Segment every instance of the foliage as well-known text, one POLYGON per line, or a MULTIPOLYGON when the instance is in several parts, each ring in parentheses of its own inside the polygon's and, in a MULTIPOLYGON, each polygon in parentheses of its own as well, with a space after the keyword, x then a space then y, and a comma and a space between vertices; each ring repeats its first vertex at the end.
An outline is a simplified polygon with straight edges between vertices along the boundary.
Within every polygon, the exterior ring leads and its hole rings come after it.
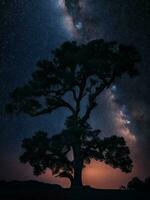
POLYGON ((38 175, 44 172, 48 168, 52 169, 53 174, 57 176, 70 178, 72 185, 81 185, 81 176, 82 168, 93 159, 103 161, 115 168, 119 168, 125 172, 130 172, 132 168, 132 162, 129 156, 129 150, 123 138, 122 137, 112 136, 109 138, 100 138, 100 130, 93 130, 87 122, 91 114, 92 110, 96 107, 97 103, 96 101, 101 92, 108 88, 119 78, 126 74, 132 77, 138 74, 138 71, 134 64, 140 61, 140 57, 136 49, 133 47, 120 44, 120 45, 115 42, 105 42, 103 39, 90 41, 86 44, 78 44, 75 42, 66 42, 53 51, 53 57, 50 61, 48 60, 39 61, 37 64, 37 70, 32 74, 32 78, 25 86, 16 88, 11 95, 11 101, 6 108, 8 112, 17 114, 22 112, 30 115, 34 117, 44 114, 49 114, 53 111, 62 107, 66 108, 71 112, 70 117, 67 118, 65 124, 65 129, 59 134, 48 138, 47 134, 41 131, 37 132, 32 138, 24 139, 22 146, 25 150, 20 159, 24 163, 28 162, 33 166, 35 175, 38 175), (73 155, 73 160, 69 159, 71 154, 73 155), (69 97, 70 101, 66 101, 66 97, 69 97), (82 107, 84 101, 85 109, 82 107))
POLYGON ((128 73, 130 77, 137 75, 138 71, 135 67, 135 63, 139 61, 140 58, 136 49, 130 46, 119 45, 115 42, 106 42, 103 40, 95 40, 85 44, 78 45, 76 42, 66 42, 59 48, 53 51, 53 59, 50 61, 44 60, 37 63, 37 70, 33 73, 32 78, 25 86, 16 88, 11 95, 12 99, 11 103, 7 105, 7 111, 18 113, 23 112, 31 115, 32 116, 37 116, 42 114, 49 113, 58 108, 63 107, 67 108, 73 113, 71 114, 79 115, 81 102, 84 98, 88 99, 87 109, 82 118, 84 123, 89 117, 91 112, 96 105, 96 98, 102 91, 110 86, 117 78, 121 77, 124 73, 128 73), (75 107, 73 107, 74 103, 69 103, 64 99, 68 93, 73 96, 72 102, 75 101, 75 107))
POLYGON ((33 137, 29 139, 24 139, 22 147, 26 150, 21 157, 20 156, 21 161, 25 163, 29 162, 34 169, 34 173, 37 175, 43 174, 48 167, 52 170, 53 175, 63 177, 68 177, 73 185, 73 177, 76 161, 76 159, 71 159, 70 156, 77 157, 82 163, 82 167, 91 162, 91 158, 99 161, 103 161, 108 164, 115 168, 119 168, 123 171, 127 173, 132 170, 132 162, 129 156, 129 150, 123 138, 122 137, 112 136, 108 138, 100 138, 100 130, 92 130, 88 123, 86 126, 75 126, 77 127, 72 126, 68 128, 63 130, 60 134, 53 136, 49 139, 46 133, 40 131, 35 133, 33 137))
POLYGON ((143 181, 137 177, 134 177, 133 179, 128 182, 127 187, 123 186, 123 188, 129 190, 144 191, 149 191, 150 189, 150 177, 145 178, 145 180, 143 181))

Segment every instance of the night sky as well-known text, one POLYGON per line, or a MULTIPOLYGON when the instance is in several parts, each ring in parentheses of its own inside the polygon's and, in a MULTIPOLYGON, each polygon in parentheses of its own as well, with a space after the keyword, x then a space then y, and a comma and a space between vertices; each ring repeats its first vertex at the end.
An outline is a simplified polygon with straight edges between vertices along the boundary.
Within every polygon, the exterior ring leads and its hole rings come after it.
POLYGON ((138 176, 142 179, 150 175, 150 163, 149 159, 150 149, 150 59, 149 51, 150 47, 150 0, 58 0, 0 0, 0 99, 0 180, 22 180, 35 179, 41 181, 52 183, 59 183, 67 188, 69 181, 66 179, 53 178, 50 171, 39 177, 33 176, 31 167, 20 163, 18 158, 22 151, 21 146, 21 141, 26 137, 31 137, 35 131, 40 130, 47 131, 50 135, 58 133, 63 127, 64 121, 67 113, 62 110, 58 110, 50 115, 33 118, 26 115, 14 116, 8 116, 4 110, 4 106, 9 99, 9 94, 16 86, 20 86, 27 82, 31 77, 32 72, 36 69, 36 62, 41 59, 51 58, 51 50, 58 46, 63 42, 67 40, 77 40, 80 42, 85 42, 97 38, 102 38, 109 41, 115 40, 121 43, 130 44, 134 45, 139 51, 143 60, 138 66, 140 72, 139 76, 131 80, 125 76, 109 89, 104 92, 98 100, 98 106, 94 111, 90 119, 93 128, 100 128, 103 136, 108 136, 115 134, 123 136, 129 145, 131 152, 131 156, 134 162, 134 167, 132 173, 126 174, 117 169, 113 169, 105 164, 94 161, 83 171, 83 180, 84 184, 92 185, 97 188, 119 188, 120 185, 125 184, 134 176, 138 176))

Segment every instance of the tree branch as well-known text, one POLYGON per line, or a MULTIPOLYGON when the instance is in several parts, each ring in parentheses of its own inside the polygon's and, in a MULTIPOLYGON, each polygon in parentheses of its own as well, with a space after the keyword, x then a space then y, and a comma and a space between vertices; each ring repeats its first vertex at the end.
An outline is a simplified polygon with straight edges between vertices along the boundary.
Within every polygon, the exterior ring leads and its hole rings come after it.
POLYGON ((73 89, 70 90, 72 93, 75 101, 77 101, 76 91, 73 89))
POLYGON ((71 112, 72 110, 73 115, 75 112, 75 111, 73 107, 67 102, 61 98, 58 98, 58 102, 59 100, 61 104, 62 102, 62 107, 67 107, 71 112))
POLYGON ((84 90, 86 85, 86 78, 83 78, 81 85, 79 85, 79 95, 76 102, 76 115, 78 115, 80 111, 80 104, 83 97, 84 90))
POLYGON ((87 110, 85 114, 82 118, 81 122, 82 124, 84 123, 89 119, 91 112, 97 104, 96 101, 97 96, 107 87, 109 87, 114 80, 114 75, 110 80, 104 83, 104 82, 98 87, 96 88, 96 92, 90 96, 89 100, 89 104, 87 110))
POLYGON ((32 116, 38 116, 43 114, 47 114, 52 112, 54 110, 61 107, 67 107, 74 115, 75 111, 74 108, 67 102, 64 100, 60 98, 56 98, 58 102, 58 105, 54 105, 48 108, 43 109, 40 111, 33 113, 32 116))
POLYGON ((74 179, 72 174, 66 171, 62 171, 64 172, 60 172, 54 177, 64 177, 69 179, 71 183, 72 186, 74 179))

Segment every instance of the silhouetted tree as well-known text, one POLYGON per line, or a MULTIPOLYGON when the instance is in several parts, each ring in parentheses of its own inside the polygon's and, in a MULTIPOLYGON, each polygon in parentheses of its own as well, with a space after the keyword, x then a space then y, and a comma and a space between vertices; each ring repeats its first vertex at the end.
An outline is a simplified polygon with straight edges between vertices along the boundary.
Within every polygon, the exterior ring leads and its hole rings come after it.
POLYGON ((129 182, 127 185, 127 188, 125 188, 129 190, 144 191, 149 191, 150 189, 150 177, 147 177, 145 180, 145 181, 140 180, 138 177, 135 177, 130 181, 129 182))
POLYGON ((90 126, 87 122, 93 109, 95 108, 97 104, 96 100, 100 93, 111 86, 116 80, 126 73, 131 77, 136 76, 138 72, 134 64, 139 61, 139 55, 135 48, 130 46, 120 45, 115 42, 106 42, 103 40, 95 40, 85 44, 78 45, 76 42, 66 42, 54 51, 53 52, 53 59, 50 61, 46 60, 38 62, 36 72, 33 73, 32 78, 25 86, 16 88, 12 94, 12 98, 11 103, 7 105, 7 111, 17 113, 27 113, 34 117, 44 114, 48 114, 57 109, 63 107, 67 108, 71 113, 70 117, 68 117, 65 124, 66 128, 61 134, 53 136, 52 138, 48 139, 45 133, 39 132, 34 135, 31 139, 25 139, 23 142, 23 147, 26 151, 21 158, 21 161, 30 163, 34 168, 35 173, 38 174, 45 170, 47 166, 52 169, 53 174, 64 177, 68 177, 74 185, 81 185, 81 175, 82 169, 85 163, 89 163, 91 158, 106 162, 114 167, 118 167, 126 172, 130 172, 132 168, 132 162, 129 156, 129 150, 125 143, 124 139, 119 137, 113 136, 109 138, 100 139, 99 134, 100 130, 92 130, 90 126), (71 151, 73 155, 73 161, 69 160, 68 155, 71 151), (86 106, 82 106, 83 102, 88 104, 86 106), (69 95, 70 101, 66 100, 69 95))
POLYGON ((129 182, 127 185, 127 189, 134 190, 143 190, 144 186, 144 182, 139 179, 138 177, 135 177, 130 181, 129 182))
POLYGON ((146 177, 148 178, 145 178, 145 183, 147 191, 149 191, 150 189, 150 177, 146 177))
POLYGON ((83 125, 72 123, 72 117, 68 117, 66 127, 60 134, 52 136, 49 140, 46 133, 40 131, 35 134, 32 138, 28 139, 24 139, 22 147, 26 150, 20 158, 23 163, 29 162, 33 166, 35 175, 38 175, 44 172, 48 168, 52 169, 53 175, 61 177, 66 177, 70 179, 72 185, 82 185, 81 175, 83 167, 87 164, 89 164, 92 158, 96 160, 103 161, 108 164, 115 168, 119 168, 126 172, 130 172, 132 168, 132 162, 129 156, 129 150, 125 143, 124 139, 122 137, 112 136, 108 138, 101 139, 99 135, 100 131, 98 130, 92 130, 89 124, 83 125), (73 159, 71 159, 71 155, 68 154, 72 152, 73 154, 73 159))

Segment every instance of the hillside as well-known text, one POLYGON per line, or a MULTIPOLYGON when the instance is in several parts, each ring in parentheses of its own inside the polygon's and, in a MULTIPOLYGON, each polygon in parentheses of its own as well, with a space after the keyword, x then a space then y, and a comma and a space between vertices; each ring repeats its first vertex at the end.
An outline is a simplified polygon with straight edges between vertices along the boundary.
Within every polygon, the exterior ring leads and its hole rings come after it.
POLYGON ((94 200, 98 199, 105 200, 115 199, 116 200, 130 200, 128 199, 136 200, 140 199, 144 200, 145 199, 149 199, 150 195, 150 193, 146 193, 130 191, 120 190, 103 190, 93 189, 89 187, 80 188, 68 189, 64 189, 57 185, 53 185, 39 182, 35 181, 26 181, 22 182, 18 181, 7 182, 3 181, 1 182, 0 183, 0 200, 32 200, 60 200, 78 200, 82 199, 85 200, 90 200, 90 199, 94 200))

